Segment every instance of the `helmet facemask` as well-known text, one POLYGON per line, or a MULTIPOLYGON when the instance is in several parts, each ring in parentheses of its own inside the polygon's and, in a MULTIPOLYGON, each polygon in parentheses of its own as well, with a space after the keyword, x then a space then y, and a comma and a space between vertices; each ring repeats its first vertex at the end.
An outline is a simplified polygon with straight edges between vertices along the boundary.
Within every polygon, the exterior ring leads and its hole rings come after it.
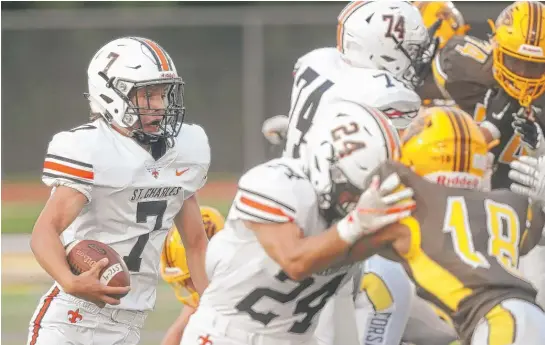
POLYGON ((138 141, 143 144, 150 144, 163 139, 171 139, 177 136, 181 128, 185 113, 185 109, 183 104, 184 88, 184 84, 181 78, 177 77, 166 79, 159 79, 137 82, 130 80, 113 77, 109 78, 102 72, 101 76, 108 81, 107 86, 113 90, 121 99, 125 105, 125 113, 122 118, 122 125, 130 130, 132 136, 138 141))
POLYGON ((349 181, 346 175, 338 165, 339 159, 335 154, 335 150, 330 142, 322 142, 318 150, 312 156, 309 163, 309 174, 318 196, 320 213, 329 225, 345 216, 354 209, 363 191, 349 181))
POLYGON ((494 76, 508 94, 518 100, 522 106, 529 106, 533 101, 541 96, 545 91, 545 61, 533 61, 519 54, 507 50, 501 47, 497 47, 494 51, 494 76))
POLYGON ((421 86, 431 70, 431 65, 437 51, 439 44, 439 39, 435 37, 431 39, 428 39, 424 42, 414 42, 398 41, 396 37, 392 37, 396 44, 396 48, 402 52, 409 61, 409 65, 402 77, 405 84, 415 89, 421 86))

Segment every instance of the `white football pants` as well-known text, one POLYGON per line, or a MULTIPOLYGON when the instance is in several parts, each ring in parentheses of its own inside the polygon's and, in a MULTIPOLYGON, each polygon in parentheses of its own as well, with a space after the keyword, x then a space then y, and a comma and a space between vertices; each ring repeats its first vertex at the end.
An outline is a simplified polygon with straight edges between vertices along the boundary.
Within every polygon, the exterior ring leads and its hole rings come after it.
POLYGON ((140 331, 144 324, 147 314, 146 312, 123 310, 106 307, 101 309, 94 304, 65 293, 55 285, 42 297, 30 323, 27 345, 100 345, 104 344, 119 345, 133 345, 138 344, 140 337, 140 331))

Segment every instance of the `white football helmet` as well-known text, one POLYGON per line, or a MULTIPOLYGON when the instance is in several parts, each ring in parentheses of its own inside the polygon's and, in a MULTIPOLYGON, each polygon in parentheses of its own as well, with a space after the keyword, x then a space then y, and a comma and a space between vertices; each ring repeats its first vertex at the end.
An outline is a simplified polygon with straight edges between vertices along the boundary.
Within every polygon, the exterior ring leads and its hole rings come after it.
POLYGON ((398 159, 400 154, 400 140, 396 131, 386 115, 375 109, 351 102, 341 101, 330 104, 334 108, 338 115, 324 123, 318 124, 310 134, 308 145, 308 160, 305 164, 310 179, 319 198, 319 206, 323 215, 330 223, 343 217, 354 208, 364 188, 365 181, 369 173, 381 163, 389 159, 398 159))
POLYGON ((401 81, 408 87, 413 89, 421 85, 436 51, 438 43, 437 39, 431 40, 418 9, 408 2, 404 1, 386 1, 364 1, 352 2, 345 7, 338 16, 337 37, 337 47, 346 61, 356 67, 373 68, 388 71, 401 81))
POLYGON ((110 42, 98 50, 90 62, 88 69, 88 81, 89 91, 86 95, 90 103, 92 112, 99 113, 109 124, 122 128, 128 135, 145 144, 154 142, 162 138, 168 139, 176 136, 181 128, 185 111, 183 103, 183 81, 177 72, 175 66, 167 52, 155 42, 149 39, 138 37, 123 37, 110 42), (164 87, 162 98, 164 107, 159 109, 151 107, 148 93, 148 87, 164 87), (141 117, 143 115, 163 116, 158 126, 158 130, 153 132, 145 131, 141 117), (147 104, 138 104, 139 97, 134 97, 136 91, 145 88, 144 97, 147 97, 147 104))

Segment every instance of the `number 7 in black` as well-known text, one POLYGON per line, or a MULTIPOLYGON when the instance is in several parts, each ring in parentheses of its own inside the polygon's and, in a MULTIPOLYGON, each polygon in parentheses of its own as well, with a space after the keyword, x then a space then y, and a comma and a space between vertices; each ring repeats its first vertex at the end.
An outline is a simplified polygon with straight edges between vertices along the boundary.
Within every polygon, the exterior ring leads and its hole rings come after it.
MULTIPOLYGON (((163 200, 159 201, 138 202, 137 206, 136 215, 136 223, 146 223, 148 217, 156 216, 156 219, 153 231, 161 229, 163 217, 167 207, 167 200, 163 200)), ((145 246, 149 239, 150 233, 148 232, 138 237, 137 241, 131 250, 128 256, 123 257, 129 271, 134 272, 139 272, 141 263, 141 256, 145 246)))

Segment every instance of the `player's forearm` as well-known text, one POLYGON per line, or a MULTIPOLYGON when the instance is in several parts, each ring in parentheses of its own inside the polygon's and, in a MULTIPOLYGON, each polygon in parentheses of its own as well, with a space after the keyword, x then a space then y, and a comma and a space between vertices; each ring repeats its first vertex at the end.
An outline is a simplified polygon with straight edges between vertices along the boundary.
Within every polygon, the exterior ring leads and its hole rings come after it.
POLYGON ((41 224, 38 222, 35 227, 31 237, 30 245, 36 259, 43 269, 66 290, 71 290, 71 283, 74 276, 71 271, 67 262, 64 247, 57 232, 56 231, 53 226, 46 224, 41 224))
POLYGON ((291 279, 300 280, 305 278, 312 274, 323 270, 343 260, 347 251, 350 247, 350 244, 340 238, 335 225, 328 230, 318 235, 301 238, 284 251, 281 265, 286 273, 291 279))
POLYGON ((204 227, 199 205, 194 195, 185 200, 183 207, 175 218, 174 221, 186 250, 186 255, 188 267, 196 289, 200 295, 208 285, 208 281, 205 270, 205 258, 208 240, 204 227))
POLYGON ((194 284, 197 291, 201 296, 208 285, 208 279, 206 274, 205 265, 205 261, 207 245, 208 242, 205 237, 205 241, 199 242, 196 246, 188 247, 186 250, 186 254, 188 267, 194 284))

